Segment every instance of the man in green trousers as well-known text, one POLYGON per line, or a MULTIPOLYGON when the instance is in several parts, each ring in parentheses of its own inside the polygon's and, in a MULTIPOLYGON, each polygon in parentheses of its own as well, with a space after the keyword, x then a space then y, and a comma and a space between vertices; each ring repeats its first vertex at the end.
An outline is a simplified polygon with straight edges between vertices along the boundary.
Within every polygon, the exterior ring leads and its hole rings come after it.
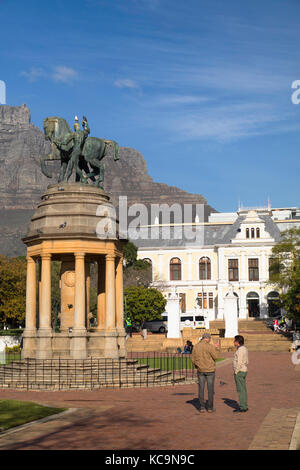
POLYGON ((237 348, 233 359, 233 364, 235 383, 239 398, 239 402, 240 406, 235 412, 247 412, 248 410, 247 392, 246 385, 246 379, 248 368, 248 351, 244 344, 244 337, 240 335, 236 335, 234 339, 234 346, 237 348))

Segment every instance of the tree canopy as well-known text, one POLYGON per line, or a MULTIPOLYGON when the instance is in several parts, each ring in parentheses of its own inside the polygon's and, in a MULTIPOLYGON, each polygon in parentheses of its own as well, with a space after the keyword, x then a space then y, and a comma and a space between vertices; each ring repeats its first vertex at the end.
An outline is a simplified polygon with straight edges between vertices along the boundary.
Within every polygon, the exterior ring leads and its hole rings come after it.
POLYGON ((161 314, 165 311, 166 302, 165 298, 161 292, 154 288, 146 288, 142 286, 133 286, 125 289, 124 294, 125 310, 125 314, 128 316, 134 321, 139 324, 143 321, 149 321, 161 318, 161 314))
POLYGON ((25 313, 26 283, 26 261, 25 257, 10 258, 0 255, 0 324, 3 325, 9 323, 12 327, 24 323, 25 313))
POLYGON ((270 283, 271 283, 281 290, 280 298, 283 306, 289 317, 295 319, 300 319, 300 228, 292 228, 282 233, 281 240, 272 248, 272 256, 270 264, 270 283))
POLYGON ((137 255, 138 249, 132 242, 128 241, 123 248, 123 252, 125 261, 124 276, 124 287, 137 286, 141 286, 148 287, 152 281, 152 267, 146 260, 137 259, 137 255))

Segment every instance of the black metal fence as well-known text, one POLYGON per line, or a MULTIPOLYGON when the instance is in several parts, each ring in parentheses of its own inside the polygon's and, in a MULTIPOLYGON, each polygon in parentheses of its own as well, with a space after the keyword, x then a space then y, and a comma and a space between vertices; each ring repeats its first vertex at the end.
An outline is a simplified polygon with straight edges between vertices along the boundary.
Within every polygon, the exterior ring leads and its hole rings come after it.
POLYGON ((0 388, 9 388, 31 390, 59 390, 82 389, 149 387, 195 382, 197 376, 189 355, 182 354, 154 353, 129 353, 128 358, 122 359, 91 358, 82 360, 66 359, 61 358, 53 359, 28 359, 22 360, 14 358, 8 359, 9 353, 4 364, 0 365, 0 388))
POLYGON ((162 371, 170 373, 175 384, 177 380, 178 381, 192 381, 197 379, 197 375, 196 370, 193 365, 190 354, 179 353, 157 352, 128 352, 128 358, 138 361, 139 364, 145 364, 150 368, 159 369, 162 371))

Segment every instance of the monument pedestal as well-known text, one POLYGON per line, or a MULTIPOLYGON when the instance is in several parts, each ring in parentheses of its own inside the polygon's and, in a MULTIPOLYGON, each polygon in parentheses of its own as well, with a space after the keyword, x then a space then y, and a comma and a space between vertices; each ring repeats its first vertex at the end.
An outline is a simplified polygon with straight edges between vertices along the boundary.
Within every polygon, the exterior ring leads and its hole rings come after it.
POLYGON ((229 293, 225 296, 224 301, 224 308, 225 330, 225 338, 234 338, 238 333, 238 318, 237 297, 233 293, 232 289, 230 289, 229 293))
POLYGON ((40 328, 37 333, 37 345, 36 358, 39 359, 50 359, 53 357, 52 342, 52 330, 50 329, 44 329, 40 328))

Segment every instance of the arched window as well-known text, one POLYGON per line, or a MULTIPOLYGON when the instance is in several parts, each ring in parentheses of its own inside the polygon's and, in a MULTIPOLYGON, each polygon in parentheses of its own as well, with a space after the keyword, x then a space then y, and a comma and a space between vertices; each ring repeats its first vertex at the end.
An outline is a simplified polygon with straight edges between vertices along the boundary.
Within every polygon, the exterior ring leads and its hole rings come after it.
POLYGON ((255 238, 255 229, 253 228, 251 228, 251 238, 255 238))
POLYGON ((271 291, 267 296, 268 310, 268 315, 271 317, 276 316, 280 314, 280 300, 279 293, 275 291, 271 291))
POLYGON ((152 260, 149 258, 145 258, 142 260, 148 263, 152 266, 152 260))
POLYGON ((151 275, 153 276, 152 272, 153 272, 152 260, 149 258, 144 258, 143 261, 148 263, 150 265, 151 269, 151 275))
POLYGON ((211 262, 209 258, 207 257, 202 257, 199 262, 199 279, 202 280, 210 280, 211 278, 211 262))
POLYGON ((260 238, 260 228, 256 228, 256 237, 259 238, 260 238))
POLYGON ((246 228, 246 237, 247 239, 250 238, 250 233, 249 228, 246 228))
POLYGON ((181 280, 181 262, 179 258, 172 258, 170 262, 170 280, 181 280))

